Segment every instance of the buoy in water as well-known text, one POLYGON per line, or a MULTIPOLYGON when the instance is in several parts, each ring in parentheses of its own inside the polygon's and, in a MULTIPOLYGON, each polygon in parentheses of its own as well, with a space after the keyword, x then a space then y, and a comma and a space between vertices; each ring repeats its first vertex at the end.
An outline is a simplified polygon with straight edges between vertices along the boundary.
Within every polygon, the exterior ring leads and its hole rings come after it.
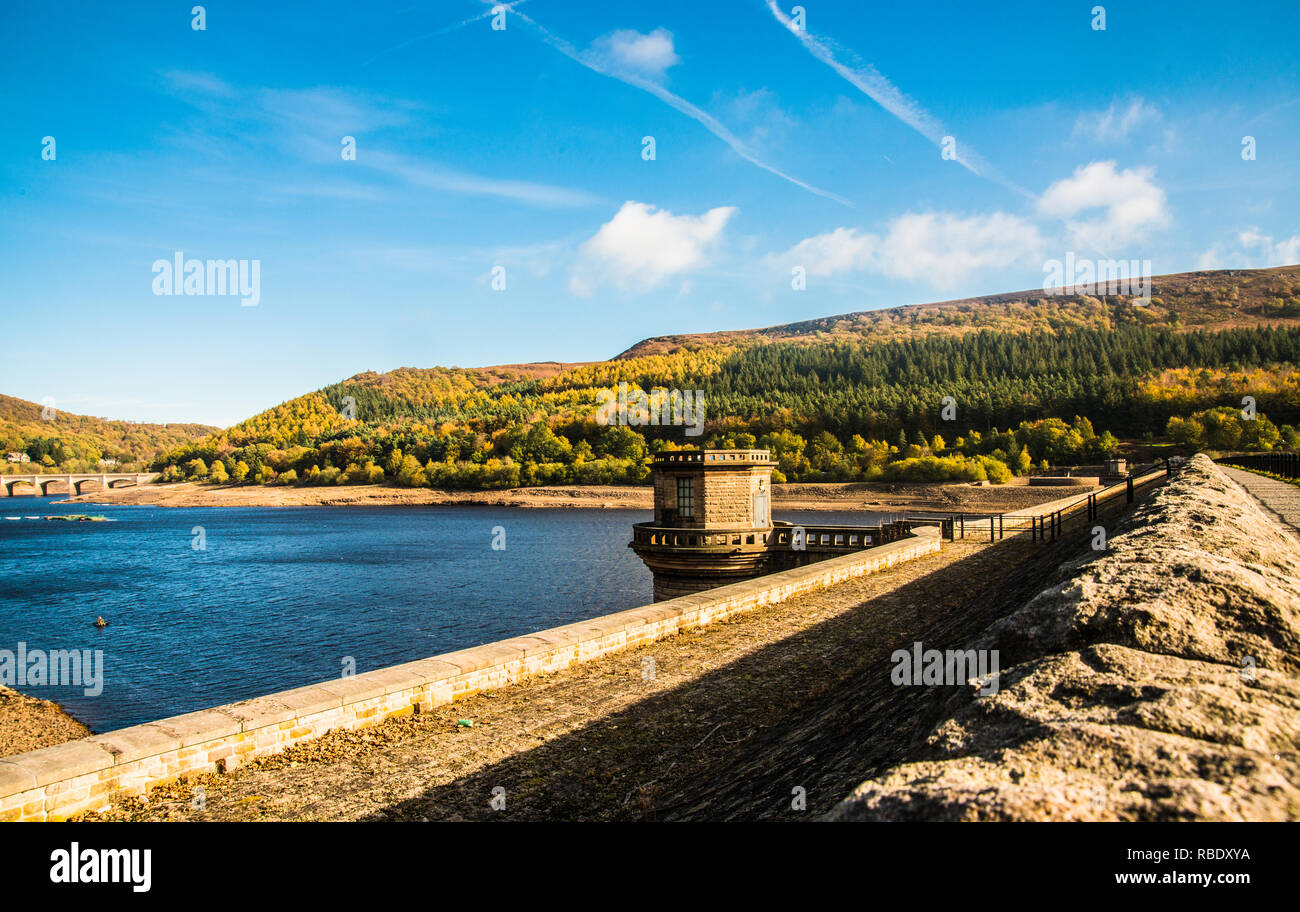
POLYGON ((108 626, 108 622, 100 616, 97 616, 94 626, 101 629, 108 626))

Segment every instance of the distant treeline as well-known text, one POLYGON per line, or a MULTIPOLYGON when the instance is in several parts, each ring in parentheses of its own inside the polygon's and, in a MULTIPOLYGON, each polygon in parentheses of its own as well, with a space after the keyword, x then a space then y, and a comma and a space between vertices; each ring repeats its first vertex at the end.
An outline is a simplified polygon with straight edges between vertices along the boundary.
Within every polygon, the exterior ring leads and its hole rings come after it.
MULTIPOLYGON (((818 426, 834 434, 891 437, 900 430, 937 432, 954 426, 941 418, 940 398, 954 397, 959 426, 988 429, 1046 417, 1090 416, 1123 437, 1162 433, 1169 418, 1180 413, 1143 389, 1143 380, 1168 368, 1220 368, 1231 371, 1300 361, 1300 328, 1265 328, 1183 333, 1137 326, 1125 326, 1109 331, 1083 330, 1066 334, 980 332, 958 337, 933 337, 874 346, 867 343, 840 343, 822 346, 774 345, 745 349, 724 364, 719 373, 703 381, 710 419, 750 426, 780 420, 806 430, 818 426)), ((1300 421, 1300 400, 1294 387, 1284 396, 1265 391, 1257 404, 1277 421, 1300 421)), ((1241 392, 1234 401, 1201 401, 1200 406, 1240 404, 1241 392)))
POLYGON ((1234 438, 1243 449, 1296 445, 1292 424, 1300 418, 1300 328, 1253 328, 1186 332, 1128 323, 1113 329, 934 335, 903 341, 752 344, 677 352, 584 366, 542 379, 493 384, 474 372, 443 368, 364 375, 287 402, 204 441, 170 450, 155 462, 168 478, 205 477, 261 483, 391 481, 401 484, 476 488, 555 483, 619 483, 644 481, 646 455, 668 447, 714 443, 769 446, 777 453, 786 479, 954 478, 1000 480, 1043 463, 1092 462, 1116 451, 1117 437, 1153 439, 1167 435, 1185 449, 1233 437, 1222 409, 1239 410, 1250 395, 1260 423, 1245 422, 1234 438), (707 423, 704 437, 687 438, 680 426, 603 427, 595 418, 598 393, 621 381, 642 388, 703 389, 707 423), (1093 421, 1109 430, 1094 434, 1093 421))

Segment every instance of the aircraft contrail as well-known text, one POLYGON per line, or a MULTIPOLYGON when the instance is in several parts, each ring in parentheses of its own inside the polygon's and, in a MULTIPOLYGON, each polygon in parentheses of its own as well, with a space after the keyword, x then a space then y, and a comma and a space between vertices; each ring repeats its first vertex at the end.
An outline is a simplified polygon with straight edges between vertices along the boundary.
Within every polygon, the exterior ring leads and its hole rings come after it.
MULTIPOLYGON (((858 62, 852 68, 838 58, 828 39, 824 40, 813 36, 806 28, 799 27, 779 8, 774 0, 765 0, 768 9, 780 24, 790 31, 811 54, 887 111, 937 146, 941 146, 944 138, 950 135, 941 122, 915 101, 899 90, 891 81, 869 64, 858 62)), ((966 143, 955 143, 954 159, 974 174, 994 181, 1023 196, 1034 198, 1032 194, 1007 179, 995 168, 983 161, 966 143)), ((852 56, 847 52, 841 51, 839 56, 852 56)))
MULTIPOLYGON (((571 44, 548 30, 535 20, 515 10, 512 15, 532 26, 541 36, 545 42, 571 59, 592 71, 648 92, 675 109, 698 122, 747 161, 790 183, 824 198, 849 206, 849 200, 805 182, 763 161, 737 137, 711 115, 655 82, 633 73, 606 67, 589 53, 579 51, 571 44)), ((482 0, 495 5, 494 0, 482 0)))
MULTIPOLYGON (((458 23, 407 40, 378 52, 363 62, 361 66, 367 66, 375 60, 384 55, 393 51, 401 49, 423 40, 444 35, 494 15, 494 9, 490 9, 480 14, 470 17, 458 23)), ((492 6, 503 6, 508 13, 529 0, 513 0, 513 2, 503 3, 496 2, 492 6)))

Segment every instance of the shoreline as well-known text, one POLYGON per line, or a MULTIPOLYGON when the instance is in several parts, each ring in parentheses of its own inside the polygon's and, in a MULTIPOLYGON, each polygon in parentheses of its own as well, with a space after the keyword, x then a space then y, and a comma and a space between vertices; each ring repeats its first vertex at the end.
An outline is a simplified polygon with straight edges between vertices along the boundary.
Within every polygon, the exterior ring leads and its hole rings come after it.
POLYGON ((58 703, 29 695, 0 684, 0 758, 19 754, 88 736, 94 733, 58 703))
MULTIPOLYGON (((578 508, 652 510, 651 486, 551 486, 482 491, 458 491, 378 485, 357 485, 318 487, 272 487, 245 485, 212 485, 183 482, 168 484, 150 484, 66 497, 55 503, 87 505, 133 505, 172 508, 201 507, 394 506, 504 506, 531 509, 578 508)), ((1062 496, 1061 488, 1031 487, 1021 479, 1003 485, 895 483, 793 483, 773 485, 773 509, 789 512, 839 512, 860 510, 870 512, 1008 512, 1048 502, 1062 496)))

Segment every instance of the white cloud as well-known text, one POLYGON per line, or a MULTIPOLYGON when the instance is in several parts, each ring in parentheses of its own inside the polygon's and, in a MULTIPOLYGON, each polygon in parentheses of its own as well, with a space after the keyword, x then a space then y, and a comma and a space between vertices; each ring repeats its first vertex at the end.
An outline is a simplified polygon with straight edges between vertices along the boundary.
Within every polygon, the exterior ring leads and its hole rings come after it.
POLYGON ((634 30, 618 30, 597 40, 592 46, 609 61, 617 67, 655 76, 662 76, 668 68, 681 62, 674 48, 673 35, 664 28, 659 28, 649 34, 642 34, 634 30))
POLYGON ((962 216, 949 213, 908 213, 891 221, 884 236, 845 227, 805 239, 775 259, 787 267, 801 264, 811 276, 827 276, 858 271, 872 272, 909 280, 922 280, 936 288, 951 289, 982 269, 1010 267, 1020 262, 1033 263, 1040 259, 1044 241, 1033 223, 1008 213, 996 212, 989 215, 962 216))
POLYGON ((1300 233, 1276 242, 1273 236, 1264 234, 1254 227, 1239 233, 1234 244, 1216 245, 1203 253, 1199 259, 1198 268, 1205 269, 1228 268, 1266 268, 1300 263, 1300 233))
POLYGON ((1150 230, 1170 223, 1165 193, 1154 181, 1154 168, 1138 168, 1118 170, 1114 161, 1089 163, 1076 169, 1072 176, 1052 183, 1039 199, 1038 207, 1041 214, 1065 220, 1071 243, 1110 255, 1117 246, 1144 239, 1150 230), (1090 217, 1075 217, 1098 209, 1105 211, 1090 217))
POLYGON ((1074 127, 1074 137, 1083 137, 1100 143, 1124 141, 1134 129, 1143 126, 1154 126, 1162 120, 1160 111, 1140 98, 1132 98, 1125 107, 1114 101, 1104 110, 1081 113, 1078 117, 1074 127))
POLYGON ((862 232, 858 229, 840 227, 831 232, 807 238, 795 245, 780 258, 789 265, 802 265, 809 275, 825 276, 870 269, 874 262, 874 257, 880 241, 877 235, 862 232))
POLYGON ((581 256, 570 277, 570 290, 581 296, 590 295, 596 285, 607 282, 623 288, 653 289, 671 277, 703 266, 706 262, 706 254, 717 243, 726 224, 737 211, 736 207, 718 207, 698 216, 673 214, 641 202, 627 201, 609 222, 603 225, 596 234, 581 246, 581 256))

